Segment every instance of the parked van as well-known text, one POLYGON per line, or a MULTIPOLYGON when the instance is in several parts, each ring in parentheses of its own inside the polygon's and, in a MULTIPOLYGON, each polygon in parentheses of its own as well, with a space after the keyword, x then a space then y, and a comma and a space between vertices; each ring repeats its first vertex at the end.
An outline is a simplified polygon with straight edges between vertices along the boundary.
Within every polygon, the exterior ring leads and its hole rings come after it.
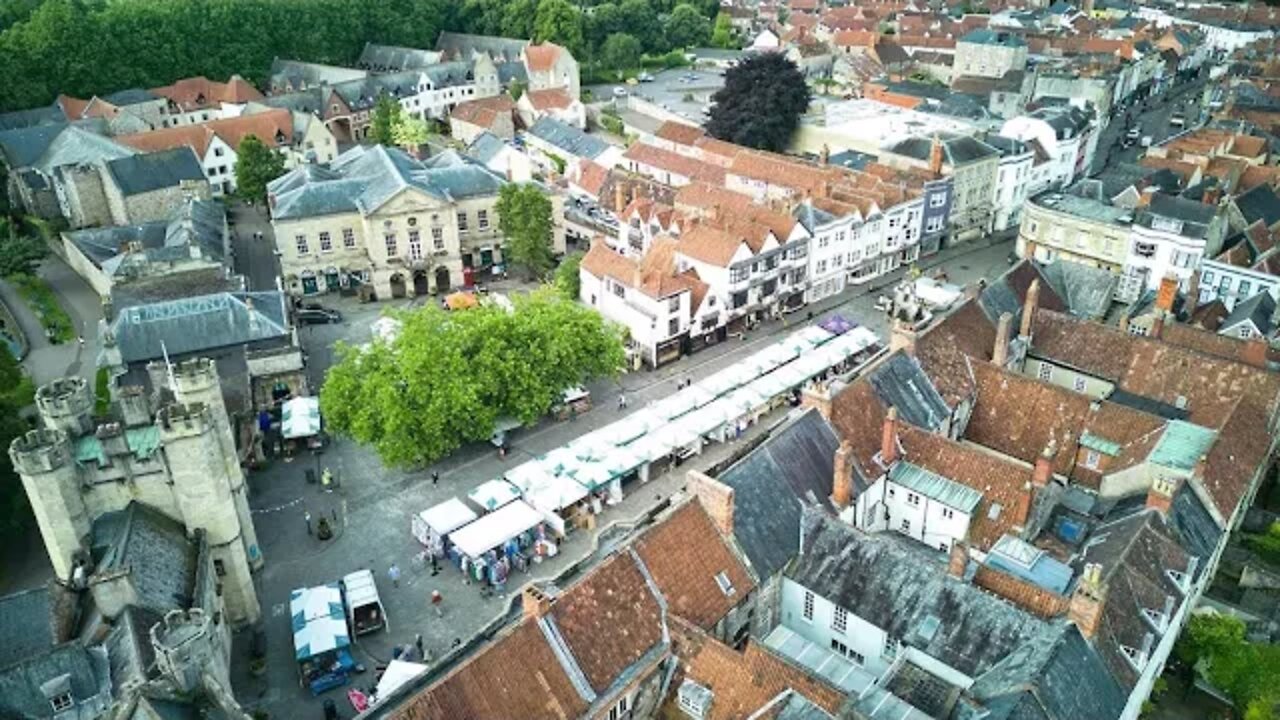
POLYGON ((343 596, 349 623, 353 636, 374 632, 388 627, 385 609, 381 602, 372 570, 364 569, 346 575, 342 581, 343 596))

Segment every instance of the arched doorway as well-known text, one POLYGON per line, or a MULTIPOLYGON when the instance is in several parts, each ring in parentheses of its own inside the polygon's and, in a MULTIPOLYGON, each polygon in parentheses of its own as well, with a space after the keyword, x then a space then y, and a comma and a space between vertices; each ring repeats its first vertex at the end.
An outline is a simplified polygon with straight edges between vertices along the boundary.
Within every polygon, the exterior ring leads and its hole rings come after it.
POLYGON ((405 280, 399 272, 391 276, 390 281, 391 294, 393 298, 403 298, 407 297, 405 280))
POLYGON ((440 294, 447 293, 450 289, 450 275, 447 267, 437 267, 435 271, 435 278, 436 292, 440 294))
POLYGON ((426 270, 418 270, 413 273, 413 291, 415 296, 422 296, 429 294, 429 278, 426 270))

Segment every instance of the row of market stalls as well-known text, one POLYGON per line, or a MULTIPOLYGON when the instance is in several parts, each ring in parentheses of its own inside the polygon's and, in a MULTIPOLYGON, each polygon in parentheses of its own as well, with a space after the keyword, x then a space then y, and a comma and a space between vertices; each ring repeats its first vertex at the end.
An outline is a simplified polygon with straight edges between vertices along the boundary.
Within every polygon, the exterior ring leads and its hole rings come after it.
POLYGON ((809 326, 715 374, 619 420, 516 467, 470 491, 465 501, 454 498, 421 513, 413 519, 413 534, 435 557, 446 558, 475 578, 501 586, 509 572, 556 552, 555 542, 580 527, 591 527, 604 506, 622 501, 625 484, 635 480, 646 482, 649 477, 700 452, 707 443, 731 440, 772 409, 794 400, 803 385, 859 365, 880 349, 875 333, 836 317, 819 326, 809 326))

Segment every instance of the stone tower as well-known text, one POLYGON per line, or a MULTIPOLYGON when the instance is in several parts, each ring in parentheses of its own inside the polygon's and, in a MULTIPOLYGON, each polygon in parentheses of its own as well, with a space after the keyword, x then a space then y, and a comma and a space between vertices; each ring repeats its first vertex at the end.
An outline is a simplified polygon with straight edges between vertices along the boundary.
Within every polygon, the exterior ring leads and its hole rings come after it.
POLYGON ((65 377, 53 381, 38 388, 34 399, 45 426, 63 431, 71 439, 94 431, 92 415, 94 407, 94 398, 88 382, 81 377, 65 377))
MULTIPOLYGON (((70 442, 66 433, 57 428, 30 431, 13 441, 9 449, 12 464, 20 475, 30 503, 36 518, 57 578, 64 581, 70 579, 76 557, 85 555, 85 543, 90 531, 92 520, 87 513, 82 494, 78 469, 72 459, 70 442)), ((69 421, 69 416, 59 415, 58 422, 69 421)))
POLYGON ((179 404, 201 404, 209 408, 217 428, 218 452, 231 485, 233 498, 240 523, 241 535, 250 566, 255 570, 260 569, 265 562, 259 547, 247 497, 247 489, 237 453, 235 439, 223 399, 215 362, 204 358, 185 361, 176 366, 173 375, 175 397, 179 404))
POLYGON ((162 677, 170 683, 179 695, 189 695, 204 687, 207 677, 228 690, 231 686, 229 675, 229 645, 225 627, 216 615, 206 615, 202 609, 197 609, 171 611, 150 630, 150 638, 155 653, 156 665, 162 677))
POLYGON ((179 404, 164 407, 158 415, 161 440, 170 470, 173 489, 182 520, 188 531, 199 528, 205 531, 231 623, 238 624, 255 622, 260 617, 260 608, 254 586, 239 513, 235 499, 236 487, 243 493, 243 479, 236 465, 235 475, 230 475, 223 449, 225 445, 213 411, 205 404, 179 404))

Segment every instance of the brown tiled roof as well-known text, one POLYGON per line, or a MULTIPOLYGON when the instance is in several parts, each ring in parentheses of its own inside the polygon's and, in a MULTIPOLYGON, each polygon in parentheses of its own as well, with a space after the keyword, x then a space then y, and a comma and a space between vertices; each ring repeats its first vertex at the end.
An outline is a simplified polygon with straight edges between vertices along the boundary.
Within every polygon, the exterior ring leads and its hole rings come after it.
POLYGON ((1001 536, 1009 532, 1022 520, 1017 517, 1017 506, 1031 479, 1031 468, 1025 464, 1006 459, 980 448, 959 443, 914 427, 906 423, 899 423, 899 438, 904 451, 904 459, 925 469, 978 491, 982 494, 982 499, 974 513, 969 530, 970 542, 981 550, 989 550, 1001 536))
MULTIPOLYGON (((651 297, 658 299, 666 298, 686 290, 690 291, 692 297, 699 298, 706 295, 707 287, 693 270, 682 273, 675 273, 675 254, 677 243, 676 239, 664 235, 654 239, 640 263, 640 281, 638 289, 651 297)), ((695 312, 697 305, 697 301, 692 299, 690 312, 695 312)))
POLYGON ((735 157, 730 165, 730 172, 750 178, 789 188, 797 192, 809 192, 816 195, 823 192, 824 183, 830 183, 839 179, 842 173, 834 168, 813 166, 779 155, 757 151, 742 151, 735 157))
POLYGON ((864 376, 835 395, 832 401, 831 423, 842 440, 850 442, 853 447, 853 458, 864 477, 877 477, 882 471, 873 461, 880 448, 881 436, 886 410, 864 372, 864 376))
POLYGON ((1197 478, 1225 523, 1229 522, 1251 487, 1254 476, 1265 468, 1272 439, 1267 431, 1268 418, 1260 404, 1244 396, 1221 428, 1217 439, 1207 455, 1203 479, 1197 478))
POLYGON ((57 103, 67 117, 75 119, 82 118, 85 110, 89 104, 91 100, 85 100, 62 94, 57 96, 57 103))
POLYGON ((116 138, 119 142, 144 151, 153 152, 186 146, 192 148, 201 159, 204 155, 212 139, 217 136, 234 150, 238 149, 242 140, 249 135, 257 136, 267 147, 273 148, 290 144, 293 137, 293 125, 291 113, 286 109, 271 109, 264 112, 211 121, 205 123, 167 128, 146 132, 120 136, 116 138), (277 136, 283 136, 284 142, 277 142, 277 136))
POLYGON ((551 70, 563 49, 552 43, 543 43, 541 44, 533 44, 526 46, 525 51, 526 62, 529 70, 539 72, 551 70))
POLYGON ((1280 178, 1280 168, 1273 166, 1250 166, 1246 168, 1239 181, 1238 191, 1242 193, 1264 184, 1275 185, 1280 178))
POLYGON ((534 110, 567 109, 572 103, 572 99, 567 90, 563 88, 550 88, 546 89, 525 92, 534 110))
POLYGON ((725 172, 722 167, 661 148, 643 143, 634 143, 624 154, 624 158, 637 163, 667 171, 694 180, 700 180, 716 185, 724 185, 725 172))
POLYGON ((620 553, 606 561, 581 582, 568 590, 553 604, 549 613, 589 683, 598 692, 603 692, 629 667, 663 640, 663 615, 657 600, 630 554, 620 553))
POLYGON ((944 400, 951 406, 968 397, 974 390, 974 383, 969 365, 969 357, 976 362, 990 361, 995 339, 995 329, 975 300, 967 300, 918 338, 916 345, 916 357, 933 380, 944 400))
POLYGON ((729 549, 700 503, 695 500, 684 504, 641 537, 633 546, 644 563, 658 588, 667 600, 669 612, 710 631, 725 615, 754 589, 754 583, 740 561, 729 549), (733 594, 728 596, 719 587, 715 576, 724 572, 732 586, 733 594))
POLYGON ((743 244, 741 240, 721 230, 704 225, 696 225, 682 233, 676 251, 692 258, 720 267, 727 267, 740 246, 743 244))
POLYGON ((580 174, 576 182, 578 186, 598 199, 602 198, 601 194, 608 176, 608 169, 603 166, 584 158, 579 160, 579 166, 580 174))
POLYGON ((1032 354, 1114 382, 1128 392, 1171 405, 1184 398, 1190 422, 1217 429, 1224 423, 1241 396, 1257 403, 1270 416, 1280 393, 1280 376, 1245 364, 1215 357, 1154 339, 1133 336, 1118 329, 1072 318, 1062 314, 1042 309, 1036 313, 1032 354))
POLYGON ((878 33, 864 30, 842 30, 834 35, 832 43, 838 47, 860 47, 869 48, 874 46, 878 38, 878 33))
POLYGON ((498 119, 505 113, 509 120, 515 105, 509 95, 501 94, 493 97, 466 101, 458 104, 450 113, 450 117, 462 121, 485 128, 491 128, 498 119))
POLYGON ((202 76, 180 80, 170 85, 151 89, 150 92, 168 99, 186 111, 218 106, 222 103, 238 104, 263 99, 263 95, 254 87, 238 75, 234 75, 225 83, 212 81, 202 76))
POLYGON ((683 145, 691 146, 706 134, 701 128, 689 124, 672 121, 665 121, 659 128, 655 134, 657 137, 683 145))
POLYGON ((580 262, 580 267, 598 278, 611 278, 629 287, 634 287, 639 275, 639 267, 637 262, 620 254, 612 249, 602 241, 592 242, 591 247, 580 262))
POLYGON ((724 211, 747 212, 754 204, 749 196, 703 182, 694 182, 680 188, 676 193, 674 203, 677 209, 688 211, 707 211, 717 207, 724 211))
POLYGON ((535 622, 523 621, 444 677, 402 705, 390 716, 398 720, 456 720, 460 718, 520 718, 524 720, 562 720, 579 717, 589 708, 575 689, 535 622))
POLYGON ((1231 149, 1231 153, 1241 157, 1252 158, 1264 155, 1266 152, 1266 142, 1263 138, 1259 137, 1244 135, 1236 135, 1233 139, 1231 149))
POLYGON ((746 150, 741 146, 709 136, 703 136, 694 145, 706 154, 712 155, 721 158, 724 163, 728 163, 740 153, 746 150))
MULTIPOLYGON (((673 645, 679 659, 678 673, 670 685, 675 690, 686 678, 712 691, 714 698, 705 720, 747 720, 786 690, 797 692, 835 717, 845 697, 840 690, 752 641, 741 653, 719 642, 685 623, 677 621, 673 624, 673 645)), ((664 717, 680 717, 679 711, 672 709, 664 717)), ((673 703, 674 691, 667 702, 673 703)))

